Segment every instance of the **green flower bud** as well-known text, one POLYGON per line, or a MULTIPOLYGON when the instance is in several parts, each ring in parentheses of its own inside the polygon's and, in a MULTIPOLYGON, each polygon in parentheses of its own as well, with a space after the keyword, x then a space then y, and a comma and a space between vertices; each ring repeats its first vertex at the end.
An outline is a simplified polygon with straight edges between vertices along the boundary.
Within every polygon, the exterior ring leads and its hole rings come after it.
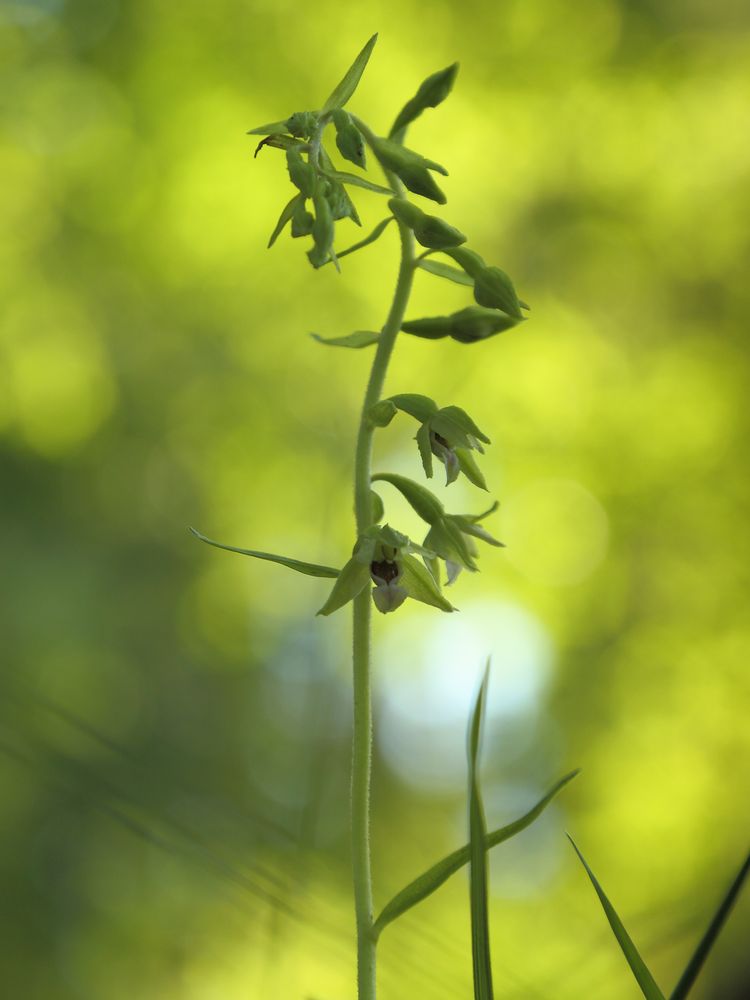
POLYGON ((296 238, 311 235, 314 222, 314 216, 310 212, 306 210, 304 200, 300 199, 294 209, 291 219, 291 234, 292 238, 296 238))
POLYGON ((312 164, 304 160, 298 148, 292 147, 286 151, 287 164, 289 175, 292 182, 306 197, 311 197, 315 186, 315 171, 312 164))
POLYGON ((399 198, 391 198, 388 205, 397 219, 413 230, 416 239, 421 245, 430 249, 444 249, 457 246, 465 242, 467 238, 456 229, 437 217, 426 214, 417 207, 405 199, 399 198))
POLYGON ((383 166, 397 175, 409 190, 442 204, 446 203, 446 197, 437 185, 429 171, 433 170, 447 176, 447 171, 440 165, 388 139, 378 138, 374 144, 374 152, 383 166))
POLYGON ((473 343, 509 329, 517 324, 519 320, 500 311, 475 306, 466 308, 454 314, 449 318, 451 329, 450 335, 453 339, 462 343, 473 343))
POLYGON ((366 165, 364 139, 347 112, 340 108, 333 112, 333 120, 336 131, 336 144, 342 156, 346 159, 364 169, 366 165))
POLYGON ((447 336, 453 336, 453 326, 452 317, 430 317, 404 322, 401 327, 401 331, 426 339, 440 339, 447 336))
POLYGON ((293 136, 308 139, 311 137, 316 130, 318 125, 318 115, 314 112, 307 111, 305 112, 296 112, 284 123, 287 131, 293 136))
POLYGON ((518 298, 512 281, 506 273, 497 267, 485 267, 475 276, 474 295, 477 302, 480 306, 498 309, 517 319, 522 319, 522 314, 518 298))
POLYGON ((320 190, 316 190, 313 199, 315 211, 315 217, 312 227, 312 233, 314 241, 314 248, 308 252, 308 257, 312 265, 316 268, 323 266, 330 258, 333 246, 334 232, 334 223, 330 205, 324 193, 320 190))
POLYGON ((391 137, 403 130, 427 108, 434 108, 445 100, 452 88, 459 65, 455 63, 450 66, 431 75, 423 81, 414 97, 408 101, 397 117, 391 130, 391 137))

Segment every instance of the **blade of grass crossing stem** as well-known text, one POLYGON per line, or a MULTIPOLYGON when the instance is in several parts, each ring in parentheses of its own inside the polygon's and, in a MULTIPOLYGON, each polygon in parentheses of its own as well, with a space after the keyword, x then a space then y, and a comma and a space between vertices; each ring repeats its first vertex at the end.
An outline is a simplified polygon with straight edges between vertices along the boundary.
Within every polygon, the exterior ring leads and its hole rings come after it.
POLYGON ((639 985, 644 996, 649 1000, 665 1000, 664 995, 656 983, 627 932, 618 915, 586 861, 572 838, 568 835, 570 841, 586 871, 596 891, 614 934, 627 961, 639 985))
POLYGON ((485 818, 481 796, 478 772, 478 763, 486 701, 486 695, 489 677, 489 665, 488 661, 470 721, 468 742, 470 874, 470 900, 474 995, 475 1000, 493 1000, 493 992, 489 936, 487 852, 485 818))
MULTIPOLYGON (((390 923, 434 892, 446 882, 448 878, 470 861, 470 845, 466 844, 442 859, 411 882, 391 899, 382 910, 374 924, 374 932, 378 935, 390 923)), ((509 824, 488 833, 486 837, 487 849, 491 848, 509 839, 529 826, 543 811, 552 800, 580 771, 575 770, 562 778, 526 813, 509 824)))
POLYGON ((684 1000, 691 989, 715 941, 735 902, 750 871, 750 855, 749 853, 721 903, 708 928, 670 997, 669 1000, 684 1000))

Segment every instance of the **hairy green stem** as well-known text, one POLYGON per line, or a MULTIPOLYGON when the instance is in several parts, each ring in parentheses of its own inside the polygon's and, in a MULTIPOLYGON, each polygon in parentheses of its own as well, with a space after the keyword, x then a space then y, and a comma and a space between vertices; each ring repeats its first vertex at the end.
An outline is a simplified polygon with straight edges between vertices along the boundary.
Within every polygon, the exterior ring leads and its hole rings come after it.
MULTIPOLYGON (((371 603, 369 588, 365 588, 353 601, 353 666, 354 712, 351 794, 352 857, 357 935, 358 975, 358 1000, 376 1000, 376 936, 373 929, 373 907, 370 850, 370 794, 372 727, 370 661, 371 603)), ((374 428, 368 417, 369 410, 380 398, 389 362, 410 295, 415 267, 414 244, 411 231, 399 222, 401 258, 394 298, 385 324, 381 332, 365 395, 356 446, 354 500, 357 535, 361 535, 372 523, 371 484, 371 459, 374 428)))

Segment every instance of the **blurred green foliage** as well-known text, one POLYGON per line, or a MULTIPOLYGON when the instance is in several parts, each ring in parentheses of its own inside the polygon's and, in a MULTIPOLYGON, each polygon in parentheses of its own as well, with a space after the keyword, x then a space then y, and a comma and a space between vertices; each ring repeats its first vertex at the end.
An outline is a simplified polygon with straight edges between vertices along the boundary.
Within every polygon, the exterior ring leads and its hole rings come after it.
MULTIPOLYGON (((184 530, 189 523, 226 542, 342 565, 351 544, 350 483, 354 425, 369 353, 323 349, 309 337, 379 327, 393 282, 395 235, 317 274, 287 237, 263 249, 288 193, 275 149, 254 158, 244 130, 320 102, 371 31, 382 33, 353 109, 380 132, 427 74, 458 59, 462 68, 451 100, 413 126, 421 150, 448 164, 449 217, 484 256, 508 269, 534 312, 525 326, 477 347, 401 339, 387 387, 467 406, 494 440, 483 469, 502 506, 488 526, 509 548, 483 554, 481 575, 462 580, 459 617, 411 607, 379 625, 378 748, 374 794, 377 903, 465 839, 464 725, 484 657, 494 654, 484 784, 489 825, 515 818, 562 772, 581 765, 584 773, 536 825, 492 854, 491 929, 498 997, 626 1000, 636 989, 562 835, 573 831, 660 982, 673 982, 746 849, 750 768, 747 479, 750 160, 750 12, 739 0, 431 2, 318 3, 124 0, 3 0, 0 4, 0 533, 2 657, 0 727, 0 967, 5 995, 60 1000, 351 997, 353 962, 347 826, 349 707, 348 621, 312 619, 327 585, 200 546, 184 530)), ((461 875, 384 935, 381 951, 382 998, 469 996, 471 971, 467 882, 461 875)), ((749 992, 747 899, 731 920, 694 995, 729 1000, 749 992)), ((415 476, 411 431, 399 420, 378 435, 382 465, 415 476)), ((417 282, 414 316, 461 308, 464 293, 425 273, 417 282)), ((366 232, 382 216, 377 195, 356 193, 366 232)), ((453 511, 477 505, 471 487, 456 483, 447 498, 453 511)), ((413 529, 407 507, 382 489, 398 528, 413 529)))

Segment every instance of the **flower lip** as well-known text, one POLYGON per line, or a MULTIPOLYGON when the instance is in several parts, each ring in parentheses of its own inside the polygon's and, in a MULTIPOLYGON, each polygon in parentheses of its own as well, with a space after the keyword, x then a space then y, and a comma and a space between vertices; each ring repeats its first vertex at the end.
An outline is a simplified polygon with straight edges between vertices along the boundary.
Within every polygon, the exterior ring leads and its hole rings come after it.
POLYGON ((373 580, 379 583, 389 584, 393 581, 397 581, 401 575, 401 570, 397 562, 385 559, 371 562, 370 570, 373 580))

